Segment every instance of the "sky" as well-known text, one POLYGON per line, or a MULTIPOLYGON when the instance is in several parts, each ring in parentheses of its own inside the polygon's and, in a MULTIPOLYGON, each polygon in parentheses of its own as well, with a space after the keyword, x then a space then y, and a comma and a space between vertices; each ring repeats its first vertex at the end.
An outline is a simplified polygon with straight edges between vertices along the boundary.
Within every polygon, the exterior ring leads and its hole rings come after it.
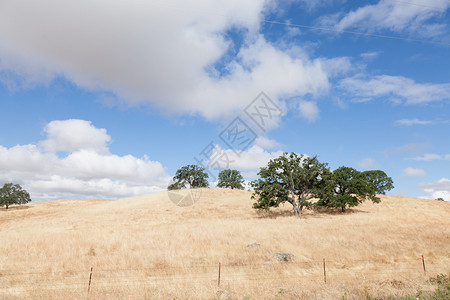
POLYGON ((344 165, 361 170, 381 169, 394 179, 395 188, 388 194, 421 198, 450 200, 450 0, 360 1, 330 0, 321 1, 303 0, 177 0, 129 1, 107 0, 50 1, 0 0, 0 183, 13 182, 19 184, 29 192, 33 201, 79 198, 115 199, 165 190, 179 167, 189 164, 197 164, 205 167, 213 187, 220 169, 229 168, 240 170, 247 181, 256 180, 258 169, 286 151, 314 156, 334 169, 344 165))

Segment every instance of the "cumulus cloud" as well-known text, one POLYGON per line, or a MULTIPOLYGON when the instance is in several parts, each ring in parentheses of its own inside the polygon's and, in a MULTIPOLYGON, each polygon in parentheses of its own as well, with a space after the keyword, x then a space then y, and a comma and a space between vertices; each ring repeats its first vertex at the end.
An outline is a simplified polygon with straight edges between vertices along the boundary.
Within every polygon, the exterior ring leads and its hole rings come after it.
POLYGON ((423 5, 411 3, 406 3, 399 1, 382 0, 377 3, 372 5, 366 5, 339 17, 334 27, 337 30, 346 30, 350 28, 356 28, 365 30, 369 32, 373 32, 379 30, 389 30, 395 32, 403 32, 414 33, 427 37, 439 35, 445 32, 445 25, 438 23, 429 23, 432 19, 444 16, 450 4, 447 0, 438 0, 428 1, 427 5, 423 5))
POLYGON ((414 105, 446 100, 450 98, 450 83, 440 84, 422 83, 418 83, 409 78, 398 76, 381 75, 370 78, 361 74, 355 76, 342 79, 339 84, 340 88, 349 94, 354 101, 363 102, 370 101, 378 98, 385 97, 395 103, 404 103, 410 105, 414 105))
POLYGON ((310 101, 300 101, 299 106, 299 110, 302 117, 310 122, 313 122, 317 120, 319 116, 320 111, 318 107, 316 102, 310 101))
POLYGON ((414 119, 400 119, 395 121, 396 124, 399 125, 409 126, 416 125, 428 125, 433 123, 432 121, 422 120, 416 118, 414 119))
POLYGON ((97 128, 88 121, 80 120, 61 120, 51 122, 44 128, 48 138, 36 145, 19 145, 9 148, 0 146, 0 182, 16 182, 22 184, 30 193, 34 200, 47 200, 65 198, 86 198, 113 199, 164 190, 170 179, 162 165, 158 162, 150 160, 147 156, 139 158, 130 155, 120 156, 110 153, 108 145, 111 138, 107 133, 106 129, 97 128), (63 151, 67 154, 61 157, 56 152, 63 151))
POLYGON ((428 192, 429 197, 433 199, 442 198, 447 201, 450 201, 450 179, 446 178, 442 178, 436 182, 432 183, 423 183, 419 184, 419 188, 422 188, 427 194, 428 192))
POLYGON ((426 172, 422 169, 409 167, 405 169, 404 168, 403 175, 401 176, 406 177, 421 177, 426 176, 426 172))
POLYGON ((83 149, 86 150, 90 150, 101 153, 108 153, 107 143, 111 140, 110 136, 106 133, 106 129, 100 129, 93 126, 89 121, 74 119, 61 121, 56 120, 49 123, 45 126, 44 130, 47 135, 47 140, 42 141, 38 144, 46 150, 51 152, 64 151, 71 152, 83 149))
MULTIPOLYGON (((297 96, 320 93, 329 88, 328 75, 322 64, 323 59, 312 59, 304 55, 296 55, 294 51, 282 50, 266 40, 259 32, 262 19, 265 13, 277 5, 273 0, 225 1, 218 0, 206 1, 202 0, 144 1, 135 0, 131 2, 98 0, 92 1, 82 0, 69 3, 47 0, 34 1, 17 0, 2 2, 0 13, 0 75, 1 79, 17 77, 34 84, 41 77, 47 83, 57 76, 63 76, 85 89, 111 91, 128 104, 148 103, 166 110, 179 113, 198 113, 209 119, 218 118, 244 108, 242 104, 251 101, 262 89, 275 100, 297 96), (227 33, 230 29, 238 29, 244 42, 237 47, 227 33)), ((8 84, 20 83, 18 79, 8 84)))

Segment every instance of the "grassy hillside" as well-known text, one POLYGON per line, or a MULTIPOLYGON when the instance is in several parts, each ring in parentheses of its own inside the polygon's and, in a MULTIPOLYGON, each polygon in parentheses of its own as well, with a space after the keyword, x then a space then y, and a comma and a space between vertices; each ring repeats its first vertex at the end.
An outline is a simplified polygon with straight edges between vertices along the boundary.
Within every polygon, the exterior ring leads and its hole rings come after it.
POLYGON ((13 299, 86 298, 90 271, 93 266, 92 284, 89 296, 95 299, 125 298, 170 299, 295 299, 299 298, 336 299, 346 295, 348 299, 359 299, 371 295, 402 295, 435 289, 425 281, 431 276, 450 272, 450 203, 401 197, 383 196, 380 204, 366 203, 346 213, 314 212, 307 211, 302 218, 293 217, 291 207, 285 206, 266 214, 258 214, 252 207, 251 192, 214 189, 203 189, 199 200, 192 206, 180 207, 173 204, 166 193, 147 195, 117 201, 69 200, 32 204, 0 210, 0 298, 13 299), (274 253, 292 253, 294 257, 289 263, 281 263, 274 259, 274 253), (221 285, 217 286, 218 262, 222 262, 221 285), (327 284, 323 278, 323 258, 326 258, 327 284), (427 275, 423 274, 421 255, 425 257, 427 275), (254 242, 260 245, 247 247, 254 242))

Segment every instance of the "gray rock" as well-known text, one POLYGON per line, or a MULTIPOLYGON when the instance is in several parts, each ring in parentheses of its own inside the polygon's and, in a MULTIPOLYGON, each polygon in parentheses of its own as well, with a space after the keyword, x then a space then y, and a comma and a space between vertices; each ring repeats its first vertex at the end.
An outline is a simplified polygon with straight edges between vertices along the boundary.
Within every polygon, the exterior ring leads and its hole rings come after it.
POLYGON ((260 244, 255 242, 255 243, 250 244, 245 247, 249 248, 256 248, 260 247, 260 244))
POLYGON ((275 253, 274 258, 279 261, 282 262, 287 262, 291 261, 294 257, 294 255, 289 253, 275 253))

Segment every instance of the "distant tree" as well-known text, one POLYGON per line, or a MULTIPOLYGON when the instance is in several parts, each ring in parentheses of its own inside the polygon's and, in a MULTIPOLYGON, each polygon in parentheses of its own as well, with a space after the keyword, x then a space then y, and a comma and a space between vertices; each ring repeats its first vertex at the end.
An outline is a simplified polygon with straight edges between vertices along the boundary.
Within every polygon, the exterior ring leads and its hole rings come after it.
POLYGON ((350 167, 342 166, 331 173, 327 174, 325 180, 325 186, 318 195, 319 200, 317 201, 316 206, 335 207, 341 208, 343 213, 347 207, 354 207, 366 200, 370 200, 375 203, 379 203, 380 199, 376 194, 385 194, 385 192, 393 188, 393 182, 391 178, 386 175, 382 170, 360 172, 350 167))
POLYGON ((21 185, 10 183, 5 183, 1 189, 0 187, 0 206, 6 206, 6 209, 8 209, 10 205, 17 204, 22 205, 20 204, 25 204, 31 201, 31 199, 29 193, 20 186, 21 185))
POLYGON ((258 174, 260 178, 252 182, 252 186, 255 190, 251 198, 256 200, 253 207, 259 209, 268 209, 271 207, 277 207, 282 203, 287 202, 292 205, 296 216, 301 216, 303 207, 312 207, 310 201, 324 184, 323 179, 324 175, 328 170, 325 164, 320 163, 316 157, 307 157, 293 153, 284 153, 283 155, 270 161, 266 167, 261 168, 258 174))
POLYGON ((242 189, 244 189, 243 183, 244 181, 243 177, 240 172, 236 170, 226 169, 220 172, 218 176, 219 181, 218 182, 217 186, 219 187, 244 190, 242 189))
POLYGON ((174 183, 168 186, 168 190, 181 189, 186 188, 186 184, 188 184, 190 188, 195 188, 208 187, 209 185, 208 180, 207 182, 208 175, 205 171, 205 168, 195 165, 187 165, 177 170, 176 175, 173 177, 174 183))
POLYGON ((175 182, 173 183, 168 186, 168 190, 177 190, 185 188, 186 187, 178 182, 175 182))
POLYGON ((440 197, 435 200, 443 201, 445 200, 441 197, 440 197))

